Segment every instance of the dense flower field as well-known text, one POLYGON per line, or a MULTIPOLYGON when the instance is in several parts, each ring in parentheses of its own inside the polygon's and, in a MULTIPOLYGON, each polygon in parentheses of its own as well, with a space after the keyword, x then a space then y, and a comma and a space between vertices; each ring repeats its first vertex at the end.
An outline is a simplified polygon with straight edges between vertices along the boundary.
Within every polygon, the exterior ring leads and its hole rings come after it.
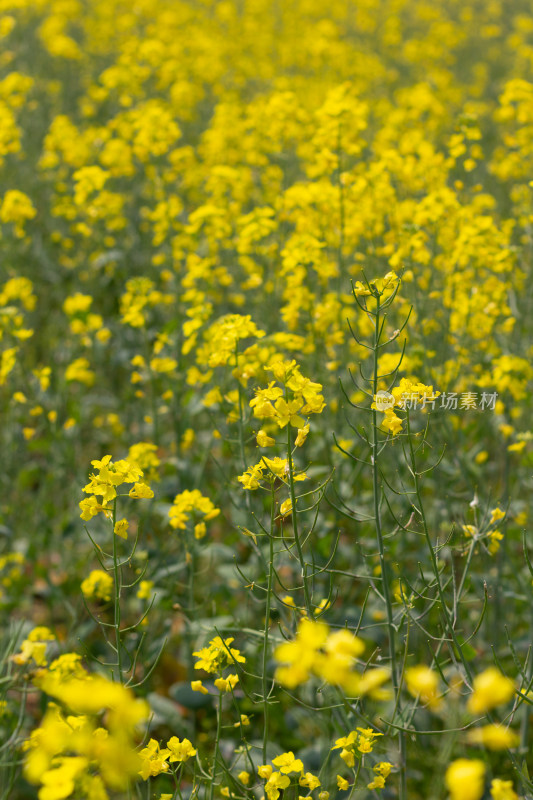
POLYGON ((219 800, 351 800, 382 797, 403 800, 509 800, 533 797, 531 716, 533 701, 533 544, 531 540, 533 325, 533 12, 523 0, 0 0, 0 432, 3 467, 0 473, 0 799, 5 800, 219 800))

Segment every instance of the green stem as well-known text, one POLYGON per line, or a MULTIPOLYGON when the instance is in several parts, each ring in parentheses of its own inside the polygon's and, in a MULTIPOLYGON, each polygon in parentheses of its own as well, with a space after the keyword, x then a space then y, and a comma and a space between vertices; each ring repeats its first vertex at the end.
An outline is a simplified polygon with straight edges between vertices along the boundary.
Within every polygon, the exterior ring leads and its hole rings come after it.
POLYGON ((266 763, 267 755, 267 751, 269 720, 269 707, 267 691, 267 666, 271 607, 274 567, 273 563, 274 559, 274 536, 275 504, 275 496, 274 483, 272 480, 271 487, 271 512, 269 546, 268 577, 265 617, 265 624, 263 648, 262 683, 264 716, 263 729, 263 763, 266 763))
POLYGON ((462 647, 459 641, 446 603, 436 556, 430 536, 420 490, 419 476, 417 469, 411 431, 409 409, 406 416, 410 459, 410 466, 414 481, 415 494, 417 501, 417 510, 422 521, 424 536, 426 540, 436 584, 442 612, 448 633, 452 640, 457 653, 470 683, 472 682, 472 674, 467 661, 462 651, 462 647))
MULTIPOLYGON (((464 590, 464 586, 466 581, 477 541, 474 538, 470 546, 465 565, 454 603, 456 608, 458 607, 464 590)), ((444 643, 444 639, 441 637, 433 656, 433 665, 438 659, 444 643)))
MULTIPOLYGON (((379 484, 378 431, 377 410, 372 408, 372 439, 371 444, 372 454, 373 499, 376 535, 380 560, 383 593, 386 609, 390 659, 391 663, 391 674, 395 697, 395 705, 399 712, 401 708, 400 697, 400 689, 398 665, 396 655, 396 632, 394 624, 392 604, 390 592, 390 574, 388 562, 386 558, 382 531, 380 506, 381 488, 379 484)), ((373 379, 373 395, 377 395, 378 387, 379 365, 379 346, 381 318, 380 313, 380 295, 374 295, 376 300, 375 325, 373 379)), ((407 796, 406 775, 406 751, 405 732, 399 731, 400 767, 400 787, 399 796, 400 800, 406 800, 407 796)))
MULTIPOLYGON (((532 711, 531 706, 526 702, 523 703, 522 717, 520 727, 520 752, 525 757, 528 751, 529 731, 530 726, 529 722, 532 711)), ((533 650, 530 650, 529 655, 528 672, 527 670, 528 685, 530 684, 533 677, 533 650)))
POLYGON ((119 680, 123 684, 121 635, 120 628, 121 617, 120 598, 120 570, 118 565, 117 542, 117 536, 114 531, 116 520, 116 511, 117 501, 115 497, 113 505, 112 518, 113 554, 114 591, 114 619, 115 641, 117 657, 117 665, 119 680))
POLYGON ((470 546, 465 565, 458 590, 457 592, 458 602, 460 602, 466 580, 475 549, 476 541, 474 538, 470 546))
POLYGON ((190 558, 188 565, 188 581, 187 592, 188 596, 187 603, 187 607, 188 622, 187 626, 188 660, 188 675, 191 680, 194 676, 194 657, 192 654, 193 640, 192 621, 194 618, 195 600, 194 595, 194 583, 196 564, 196 555, 194 537, 187 530, 187 537, 190 542, 190 550, 186 544, 186 559, 190 558))
MULTIPOLYGON (((424 535, 427 543, 443 615, 448 633, 452 640, 470 685, 473 681, 473 674, 467 661, 464 656, 450 616, 450 613, 446 605, 436 557, 430 537, 420 491, 419 476, 417 469, 411 433, 409 411, 407 411, 407 427, 412 475, 414 479, 415 493, 417 499, 418 509, 423 525, 424 535)), ((507 754, 523 787, 531 790, 533 782, 526 778, 521 769, 515 754, 508 750, 507 754)), ((460 586, 459 597, 462 592, 468 567, 475 542, 473 541, 460 586)), ((490 711, 486 711, 486 716, 489 722, 494 724, 495 720, 490 711)))
POLYGON ((150 400, 152 416, 152 421, 154 433, 154 440, 155 444, 159 445, 159 425, 156 393, 154 373, 150 365, 150 362, 152 357, 147 332, 145 327, 144 332, 144 339, 146 363, 149 375, 149 380, 150 400))
POLYGON ((292 519, 293 531, 300 564, 303 584, 305 608, 309 619, 313 619, 313 613, 306 572, 306 567, 301 542, 299 537, 294 480, 294 469, 292 457, 292 448, 290 422, 287 425, 287 457, 289 469, 289 486, 292 509, 292 519))
POLYGON ((219 693, 219 698, 217 710, 217 727, 213 765, 209 793, 209 800, 213 800, 216 774, 217 761, 219 757, 219 745, 221 730, 222 702, 222 690, 219 693))

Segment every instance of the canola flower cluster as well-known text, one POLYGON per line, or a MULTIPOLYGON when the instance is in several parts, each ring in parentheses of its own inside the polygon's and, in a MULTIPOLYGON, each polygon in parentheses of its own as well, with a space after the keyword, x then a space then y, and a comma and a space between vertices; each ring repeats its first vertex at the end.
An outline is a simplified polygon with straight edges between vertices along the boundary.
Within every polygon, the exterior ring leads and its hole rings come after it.
POLYGON ((35 729, 25 745, 27 752, 24 769, 26 778, 32 783, 41 785, 39 800, 57 800, 71 796, 108 798, 108 790, 124 790, 137 771, 139 756, 135 749, 135 728, 149 717, 149 708, 144 701, 135 700, 131 692, 118 684, 114 684, 106 679, 87 675, 82 678, 67 676, 51 664, 47 675, 39 680, 40 687, 61 704, 51 702, 39 727, 35 729), (102 726, 98 717, 106 711, 106 725, 102 726))
POLYGON ((166 748, 161 749, 159 744, 156 740, 151 739, 146 747, 141 750, 139 754, 142 761, 142 767, 139 773, 145 781, 151 776, 156 776, 168 770, 173 763, 181 763, 196 755, 196 751, 188 739, 179 740, 179 738, 174 736, 169 739, 166 748))
POLYGON ((356 697, 369 693, 377 697, 383 697, 383 691, 380 686, 389 679, 388 669, 378 667, 370 669, 360 676, 354 669, 357 657, 361 656, 365 649, 362 640, 346 630, 331 632, 326 624, 303 619, 299 624, 296 638, 277 647, 274 654, 277 661, 284 665, 277 668, 276 677, 280 683, 290 688, 294 688, 314 675, 327 682, 341 686, 348 696, 356 697))
POLYGON ((393 388, 391 393, 384 398, 376 393, 371 407, 383 410, 382 405, 390 398, 390 404, 384 411, 385 416, 380 425, 384 430, 396 435, 402 430, 403 420, 395 413, 394 408, 405 409, 408 401, 416 403, 420 400, 423 407, 427 402, 431 403, 434 399, 440 395, 439 391, 433 392, 433 386, 427 386, 419 382, 414 382, 410 379, 402 378, 398 386, 393 388))
MULTIPOLYGON (((84 492, 93 496, 81 501, 79 505, 82 510, 81 519, 90 520, 99 513, 110 516, 112 510, 108 504, 117 497, 117 488, 123 484, 134 484, 128 493, 129 497, 137 499, 154 497, 154 493, 146 483, 140 480, 143 476, 143 471, 133 463, 126 460, 112 461, 110 455, 106 455, 100 460, 92 460, 91 465, 98 470, 98 474, 92 474, 90 482, 83 488, 84 492), (97 501, 97 497, 102 497, 101 501, 97 501)), ((115 532, 125 538, 127 527, 127 520, 121 526, 120 521, 115 524, 115 532)))
POLYGON ((83 665, 81 657, 74 652, 61 654, 49 661, 51 647, 57 642, 56 637, 48 628, 41 626, 33 629, 22 643, 20 652, 12 656, 16 665, 31 665, 31 682, 49 698, 45 713, 40 723, 23 743, 25 779, 39 786, 38 800, 59 800, 72 796, 104 800, 117 790, 125 790, 135 775, 140 763, 139 755, 136 749, 141 727, 148 719, 150 711, 146 701, 137 699, 131 690, 100 675, 89 673, 83 665))
POLYGON ((530 600, 533 571, 526 533, 531 513, 531 290, 533 126, 533 26, 530 3, 498 0, 296 0, 274 4, 268 0, 0 0, 0 235, 3 251, 0 279, 0 434, 4 462, 0 477, 0 792, 49 800, 145 795, 152 800, 297 797, 325 800, 339 792, 425 800, 431 791, 451 800, 515 800, 532 794, 530 600), (471 406, 468 415, 434 400, 463 395, 495 398, 488 414, 471 406), (81 645, 90 673, 74 651, 81 645))
POLYGON ((209 499, 205 497, 197 490, 186 490, 176 496, 172 505, 168 513, 171 527, 178 530, 185 530, 192 513, 196 515, 202 515, 202 520, 194 525, 194 532, 195 538, 200 539, 206 534, 206 522, 216 517, 220 512, 209 499))

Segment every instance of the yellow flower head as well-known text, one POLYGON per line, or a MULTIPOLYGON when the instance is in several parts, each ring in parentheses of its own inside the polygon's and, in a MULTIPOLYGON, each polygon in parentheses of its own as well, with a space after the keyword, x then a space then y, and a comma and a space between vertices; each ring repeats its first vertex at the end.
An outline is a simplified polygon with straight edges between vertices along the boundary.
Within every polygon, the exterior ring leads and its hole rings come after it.
POLYGON ((272 772, 265 785, 265 790, 268 800, 278 800, 280 794, 280 790, 284 790, 290 785, 291 781, 288 775, 284 775, 279 772, 272 772))
POLYGON ((496 778, 491 781, 491 796, 493 800, 519 800, 519 798, 515 791, 514 792, 512 781, 507 781, 496 778))
POLYGON ((410 694, 414 697, 419 697, 420 701, 433 709, 438 709, 441 705, 441 701, 439 697, 439 681, 438 674, 430 668, 423 665, 408 668, 405 673, 406 686, 410 694))
POLYGON ((197 691, 201 693, 206 695, 209 694, 208 689, 203 685, 202 681, 198 680, 194 680, 196 681, 191 681, 191 688, 193 691, 197 691))
POLYGON ((110 600, 113 586, 113 579, 110 574, 102 570, 93 570, 86 579, 82 582, 81 587, 82 592, 87 599, 98 599, 106 602, 110 600))
POLYGON ((445 775, 445 780, 446 786, 450 792, 451 800, 480 800, 484 790, 485 764, 479 760, 469 760, 464 758, 460 758, 450 764, 445 775))
POLYGON ((519 742, 519 735, 514 731, 501 725, 494 724, 490 724, 485 726, 469 730, 467 734, 467 741, 472 744, 480 745, 492 750, 500 750, 512 748, 517 746, 519 742))
POLYGON ((188 739, 184 739, 180 742, 179 738, 173 736, 167 743, 167 748, 170 752, 169 763, 183 762, 194 756, 197 752, 188 739))
POLYGON ((515 695, 515 687, 514 683, 511 679, 506 677, 495 667, 490 667, 475 678, 473 682, 473 693, 471 694, 467 704, 468 711, 473 714, 483 713, 497 706, 508 702, 515 695))
POLYGON ((293 752, 289 751, 280 755, 272 760, 273 765, 279 768, 281 773, 288 774, 294 772, 298 773, 303 771, 303 764, 300 759, 296 759, 293 752))
POLYGON ((246 663, 245 657, 241 655, 240 651, 229 646, 234 641, 233 636, 224 640, 220 637, 216 637, 210 642, 208 647, 203 648, 192 653, 200 659, 195 664, 195 669, 203 669, 207 672, 212 673, 216 673, 226 665, 236 663, 246 663))

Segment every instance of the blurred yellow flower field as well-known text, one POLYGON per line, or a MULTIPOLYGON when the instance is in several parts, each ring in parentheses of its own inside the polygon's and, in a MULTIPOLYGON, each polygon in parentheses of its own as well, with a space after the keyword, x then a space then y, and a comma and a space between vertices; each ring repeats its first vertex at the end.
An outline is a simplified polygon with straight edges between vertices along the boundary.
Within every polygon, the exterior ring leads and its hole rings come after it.
POLYGON ((356 800, 531 800, 533 665, 532 637, 533 543, 531 539, 533 326, 533 10, 523 0, 35 0, 0 0, 0 432, 3 463, 0 478, 0 800, 356 800))

